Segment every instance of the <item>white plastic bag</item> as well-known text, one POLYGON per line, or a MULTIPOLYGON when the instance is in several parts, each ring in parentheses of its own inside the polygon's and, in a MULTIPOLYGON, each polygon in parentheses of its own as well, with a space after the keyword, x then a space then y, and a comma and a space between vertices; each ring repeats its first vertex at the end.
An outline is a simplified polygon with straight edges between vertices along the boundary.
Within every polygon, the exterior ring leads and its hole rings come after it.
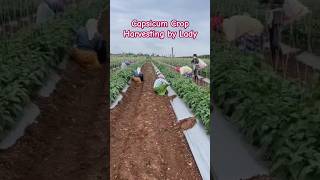
POLYGON ((205 69, 203 68, 207 67, 207 65, 203 60, 199 59, 199 63, 198 66, 199 64, 199 69, 205 69))
POLYGON ((121 65, 121 69, 123 69, 127 68, 126 62, 125 64, 124 61, 121 65))
POLYGON ((297 20, 298 20, 304 16, 308 13, 310 12, 310 10, 300 2, 297 0, 285 0, 283 7, 285 14, 286 18, 285 23, 288 24, 289 24, 297 20))
POLYGON ((47 22, 47 21, 55 16, 55 14, 50 8, 47 3, 43 2, 38 6, 37 11, 36 20, 36 24, 41 24, 47 22))
POLYGON ((191 68, 187 66, 184 66, 180 68, 180 74, 183 75, 188 73, 192 73, 192 69, 191 68))
POLYGON ((155 80, 153 87, 155 89, 159 87, 163 84, 165 84, 169 85, 169 82, 162 78, 159 78, 155 80))

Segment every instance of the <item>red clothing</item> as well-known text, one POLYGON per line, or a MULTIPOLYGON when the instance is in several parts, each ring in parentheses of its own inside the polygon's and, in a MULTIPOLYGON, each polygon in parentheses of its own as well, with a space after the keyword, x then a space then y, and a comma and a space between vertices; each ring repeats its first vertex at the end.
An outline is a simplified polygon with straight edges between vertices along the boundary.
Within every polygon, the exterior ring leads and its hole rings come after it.
POLYGON ((178 65, 176 68, 175 66, 175 71, 178 72, 180 72, 180 67, 178 65))
POLYGON ((212 20, 212 28, 215 32, 217 30, 221 30, 221 29, 223 22, 223 17, 221 16, 213 16, 211 22, 212 20))

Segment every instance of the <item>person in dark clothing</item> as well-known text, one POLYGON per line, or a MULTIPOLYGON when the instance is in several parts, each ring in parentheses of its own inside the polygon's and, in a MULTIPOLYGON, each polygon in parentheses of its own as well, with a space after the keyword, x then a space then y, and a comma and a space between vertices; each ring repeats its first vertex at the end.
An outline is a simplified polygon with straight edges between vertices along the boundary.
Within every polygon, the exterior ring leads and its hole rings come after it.
POLYGON ((193 69, 194 78, 196 82, 198 81, 199 69, 199 60, 197 56, 197 54, 193 54, 193 58, 191 62, 193 69))
POLYGON ((66 4, 65 0, 44 0, 44 2, 46 2, 50 8, 51 9, 53 10, 55 14, 59 13, 64 12, 66 4))
POLYGON ((78 47, 82 47, 88 49, 93 50, 96 52, 100 63, 106 60, 101 57, 105 54, 102 52, 106 50, 106 46, 103 40, 102 34, 99 32, 98 25, 98 21, 95 19, 89 19, 87 22, 85 29, 84 27, 80 28, 80 29, 77 34, 77 41, 78 47))
POLYGON ((279 10, 277 11, 272 11, 271 16, 272 14, 271 21, 269 27, 269 28, 270 48, 272 57, 272 59, 274 62, 282 56, 281 45, 280 46, 281 40, 281 27, 283 23, 284 13, 283 11, 279 10))
POLYGON ((103 43, 102 35, 98 32, 97 27, 97 20, 95 19, 89 19, 87 22, 85 27, 80 27, 76 32, 76 40, 72 55, 75 61, 76 61, 80 64, 85 67, 94 67, 92 68, 98 67, 96 68, 101 67, 100 64, 106 61, 106 47, 105 43, 103 43))
POLYGON ((77 48, 89 50, 95 50, 99 49, 100 45, 101 38, 99 34, 96 34, 94 38, 90 40, 88 36, 88 32, 86 28, 84 27, 80 27, 78 31, 76 33, 77 38, 76 40, 76 44, 77 48))
POLYGON ((270 46, 272 58, 274 60, 279 56, 281 56, 280 39, 280 33, 279 26, 275 24, 270 28, 269 27, 270 42, 270 46))
POLYGON ((98 31, 101 35, 101 38, 100 45, 98 48, 97 53, 99 60, 99 61, 101 64, 106 63, 107 57, 107 39, 108 33, 106 32, 109 28, 107 27, 109 19, 108 16, 107 9, 105 9, 99 14, 98 21, 98 31))

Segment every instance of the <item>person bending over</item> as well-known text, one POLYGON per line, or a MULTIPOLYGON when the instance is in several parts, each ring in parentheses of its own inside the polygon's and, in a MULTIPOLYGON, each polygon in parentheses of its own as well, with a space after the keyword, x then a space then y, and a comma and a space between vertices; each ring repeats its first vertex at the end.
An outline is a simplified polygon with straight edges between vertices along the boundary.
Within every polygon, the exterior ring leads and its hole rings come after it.
POLYGON ((154 87, 153 85, 154 90, 157 95, 163 96, 168 93, 167 88, 170 85, 169 82, 168 82, 164 79, 164 75, 163 74, 159 74, 157 78, 154 83, 154 87))
POLYGON ((142 83, 144 80, 144 76, 142 72, 141 73, 141 69, 139 66, 133 73, 133 79, 136 81, 138 78, 142 83))
POLYGON ((99 64, 105 62, 105 57, 101 55, 106 50, 103 44, 103 40, 101 34, 98 32, 97 27, 97 20, 93 18, 88 20, 85 26, 86 27, 80 27, 76 32, 76 42, 71 54, 72 54, 72 58, 81 66, 87 68, 99 68, 102 66, 99 64))

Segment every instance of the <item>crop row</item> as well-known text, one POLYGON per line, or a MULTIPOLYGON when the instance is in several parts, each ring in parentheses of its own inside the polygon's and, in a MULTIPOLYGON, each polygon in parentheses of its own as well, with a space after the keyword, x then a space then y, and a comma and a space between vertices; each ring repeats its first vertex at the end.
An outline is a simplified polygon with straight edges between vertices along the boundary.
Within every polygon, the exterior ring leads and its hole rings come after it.
POLYGON ((264 68, 261 61, 253 55, 244 55, 236 49, 230 46, 213 47, 215 52, 213 55, 213 68, 214 98, 215 102, 224 112, 241 130, 253 144, 261 148, 266 152, 266 156, 272 163, 272 173, 284 179, 295 179, 303 180, 320 179, 320 143, 317 138, 320 137, 320 115, 318 105, 320 97, 319 90, 302 90, 293 82, 285 80, 278 76, 273 72, 264 68))
POLYGON ((176 73, 171 70, 166 66, 157 62, 158 61, 153 61, 154 63, 165 76, 168 81, 172 86, 175 91, 178 95, 180 97, 184 100, 191 109, 195 115, 204 125, 207 131, 209 132, 210 128, 210 92, 208 89, 201 87, 197 85, 189 78, 182 76, 178 73, 176 73))
POLYGON ((18 18, 29 16, 35 14, 37 10, 37 6, 41 3, 40 2, 39 0, 2 0, 0 4, 0 14, 1 24, 4 22, 15 20, 18 18))
MULTIPOLYGON (((158 57, 153 57, 154 60, 157 60, 164 63, 174 66, 186 66, 192 67, 191 62, 192 58, 176 58, 158 57)), ((210 60, 208 59, 202 59, 207 65, 208 66, 200 71, 200 75, 205 77, 208 78, 210 77, 210 60)))
POLYGON ((110 86, 110 103, 113 103, 116 99, 119 94, 124 88, 128 83, 128 82, 132 76, 133 70, 134 70, 144 62, 138 62, 140 63, 135 63, 129 66, 125 69, 120 69, 116 71, 111 73, 110 86))
POLYGON ((99 5, 97 2, 90 7, 83 7, 76 10, 72 9, 66 12, 64 16, 55 19, 46 24, 41 27, 31 26, 16 33, 14 38, 0 43, 0 88, 0 138, 15 125, 17 119, 21 114, 23 107, 29 100, 33 92, 41 86, 46 78, 50 68, 55 68, 62 59, 69 47, 71 47, 73 39, 72 30, 74 28, 84 24, 87 18, 96 16, 99 5))
POLYGON ((123 62, 128 61, 136 62, 140 62, 145 60, 145 57, 143 56, 137 56, 121 55, 111 55, 110 58, 111 58, 110 61, 110 69, 114 71, 114 70, 118 70, 123 62))
MULTIPOLYGON (((283 34, 282 32, 284 42, 292 46, 300 48, 306 50, 311 50, 319 54, 318 48, 320 41, 320 35, 319 31, 320 27, 319 22, 320 17, 319 10, 320 10, 319 1, 315 0, 300 0, 300 2, 311 10, 311 13, 293 23, 293 26, 284 26, 283 29, 283 34)), ((211 16, 215 15, 219 11, 221 15, 226 17, 245 13, 249 13, 253 17, 258 19, 262 22, 265 22, 265 12, 267 8, 258 1, 244 0, 240 0, 236 1, 232 0, 219 0, 211 2, 212 12, 211 16)))

